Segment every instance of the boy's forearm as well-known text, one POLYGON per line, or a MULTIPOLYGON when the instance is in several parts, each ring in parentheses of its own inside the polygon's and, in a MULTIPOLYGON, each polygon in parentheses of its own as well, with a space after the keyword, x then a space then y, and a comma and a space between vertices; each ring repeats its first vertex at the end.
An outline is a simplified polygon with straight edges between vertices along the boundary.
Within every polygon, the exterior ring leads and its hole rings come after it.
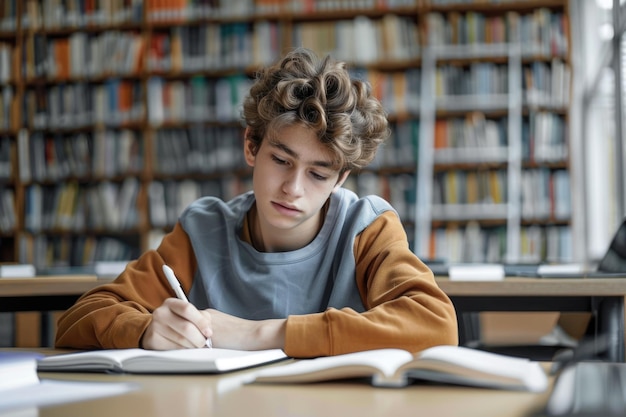
POLYGON ((270 349, 277 348, 284 349, 285 341, 285 337, 286 319, 270 319, 258 322, 255 340, 258 341, 259 345, 256 349, 270 349))

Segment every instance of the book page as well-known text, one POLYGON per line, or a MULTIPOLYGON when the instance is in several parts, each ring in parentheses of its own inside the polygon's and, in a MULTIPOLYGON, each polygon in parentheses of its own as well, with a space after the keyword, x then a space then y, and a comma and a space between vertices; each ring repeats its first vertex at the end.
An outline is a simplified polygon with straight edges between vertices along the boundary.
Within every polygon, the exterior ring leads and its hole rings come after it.
POLYGON ((300 360, 294 363, 262 370, 254 374, 255 382, 270 382, 297 383, 314 382, 337 379, 344 379, 373 376, 377 373, 376 381, 391 381, 394 377, 396 371, 400 366, 414 357, 407 351, 396 349, 379 349, 381 350, 366 351, 334 356, 300 360))
POLYGON ((459 346, 437 346, 426 350, 416 355, 414 362, 402 366, 411 376, 418 377, 423 376, 424 379, 478 386, 485 386, 495 388, 517 388, 540 392, 546 389, 548 381, 545 372, 538 363, 527 359, 498 354, 459 346), (421 370, 428 371, 422 374, 421 370))
POLYGON ((126 359, 140 354, 145 350, 141 349, 111 349, 109 350, 103 350, 85 351, 47 356, 39 361, 38 366, 38 371, 59 370, 67 371, 88 369, 93 370, 103 370, 121 371, 122 367, 122 362, 126 359))
POLYGON ((156 373, 160 372, 173 373, 201 373, 222 372, 249 367, 288 358, 282 350, 276 349, 252 351, 212 348, 200 348, 196 349, 184 349, 164 351, 143 351, 141 355, 125 360, 123 369, 128 372, 139 373, 156 373))
POLYGON ((140 349, 114 349, 72 353, 50 356, 40 360, 38 368, 41 371, 76 371, 80 370, 140 373, 212 373, 244 368, 287 358, 284 352, 279 349, 252 351, 198 348, 199 349, 182 349, 163 351, 140 349))

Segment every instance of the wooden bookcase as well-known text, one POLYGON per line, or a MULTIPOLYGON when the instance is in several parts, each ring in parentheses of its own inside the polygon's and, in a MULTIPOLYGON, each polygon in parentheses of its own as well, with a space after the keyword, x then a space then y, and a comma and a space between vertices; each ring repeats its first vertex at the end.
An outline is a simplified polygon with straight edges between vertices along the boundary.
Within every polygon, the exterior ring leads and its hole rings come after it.
MULTIPOLYGON (((107 2, 107 7, 98 9, 92 1, 5 0, 0 29, 0 75, 4 119, 0 125, 0 261, 32 262, 40 268, 89 264, 95 260, 131 259, 152 246, 174 223, 183 206, 201 195, 214 194, 227 199, 250 188, 250 173, 241 159, 242 127, 237 108, 257 68, 271 62, 294 45, 303 45, 349 62, 355 75, 369 80, 388 112, 394 134, 369 168, 354 174, 347 185, 361 193, 381 194, 398 209, 417 253, 425 258, 443 256, 430 247, 439 230, 478 230, 477 234, 504 233, 499 260, 526 259, 522 247, 526 229, 538 230, 538 245, 552 227, 570 228, 570 213, 542 215, 524 212, 523 184, 526 173, 536 170, 549 174, 570 170, 566 157, 556 160, 524 157, 524 129, 544 113, 567 126, 567 103, 554 107, 530 100, 524 77, 533 75, 532 67, 557 61, 568 67, 570 50, 548 53, 511 52, 524 47, 521 41, 457 46, 436 40, 436 22, 476 20, 517 15, 519 20, 534 19, 536 12, 567 17, 567 0, 512 1, 491 5, 415 0, 373 2, 262 0, 210 2, 215 8, 191 2, 107 2), (509 184, 501 213, 482 206, 456 208, 465 216, 446 216, 447 208, 432 204, 438 178, 458 172, 483 172, 509 184), (482 65, 500 66, 510 88, 500 96, 438 96, 435 88, 446 68, 467 68, 482 65), (496 131, 506 131, 507 145, 492 149, 493 155, 482 149, 439 149, 434 136, 439 126, 459 124, 459 120, 494 125, 496 131), (8 222, 7 208, 13 208, 14 220, 8 222)), ((550 26, 536 25, 536 32, 549 32, 550 26)), ((569 41, 567 26, 562 35, 569 41)))

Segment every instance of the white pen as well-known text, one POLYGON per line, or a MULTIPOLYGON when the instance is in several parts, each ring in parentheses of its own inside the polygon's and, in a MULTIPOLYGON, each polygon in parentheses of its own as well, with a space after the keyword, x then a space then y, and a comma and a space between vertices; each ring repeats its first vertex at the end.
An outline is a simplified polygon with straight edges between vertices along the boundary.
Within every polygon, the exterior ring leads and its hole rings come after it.
MULTIPOLYGON (((182 288, 180 283, 176 277, 172 268, 164 264, 162 267, 164 273, 170 285, 175 293, 177 298, 182 300, 186 302, 189 302, 182 288)), ((207 338, 206 343, 206 347, 212 348, 212 342, 211 338, 207 338)))

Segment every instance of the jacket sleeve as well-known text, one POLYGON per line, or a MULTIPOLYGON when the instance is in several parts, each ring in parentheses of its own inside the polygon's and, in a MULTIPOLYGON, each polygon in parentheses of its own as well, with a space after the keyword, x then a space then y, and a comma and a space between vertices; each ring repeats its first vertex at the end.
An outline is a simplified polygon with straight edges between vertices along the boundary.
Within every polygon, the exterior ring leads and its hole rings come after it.
POLYGON ((172 232, 165 236, 159 248, 145 252, 136 260, 130 262, 122 273, 112 282, 104 284, 86 293, 69 309, 62 314, 58 321, 55 346, 82 349, 117 348, 139 347, 141 338, 152 317, 152 311, 161 305, 165 299, 175 296, 162 271, 164 262, 174 268, 184 290, 188 293, 197 266, 195 256, 188 237, 178 223, 172 232))
POLYGON ((404 229, 396 214, 390 211, 383 214, 357 237, 354 244, 357 283, 366 311, 360 314, 351 309, 329 309, 322 313, 287 317, 285 351, 291 357, 307 357, 326 356, 380 348, 400 348, 415 352, 435 345, 448 344, 453 345, 458 344, 458 330, 455 310, 449 298, 438 286, 431 271, 409 248, 404 229))

